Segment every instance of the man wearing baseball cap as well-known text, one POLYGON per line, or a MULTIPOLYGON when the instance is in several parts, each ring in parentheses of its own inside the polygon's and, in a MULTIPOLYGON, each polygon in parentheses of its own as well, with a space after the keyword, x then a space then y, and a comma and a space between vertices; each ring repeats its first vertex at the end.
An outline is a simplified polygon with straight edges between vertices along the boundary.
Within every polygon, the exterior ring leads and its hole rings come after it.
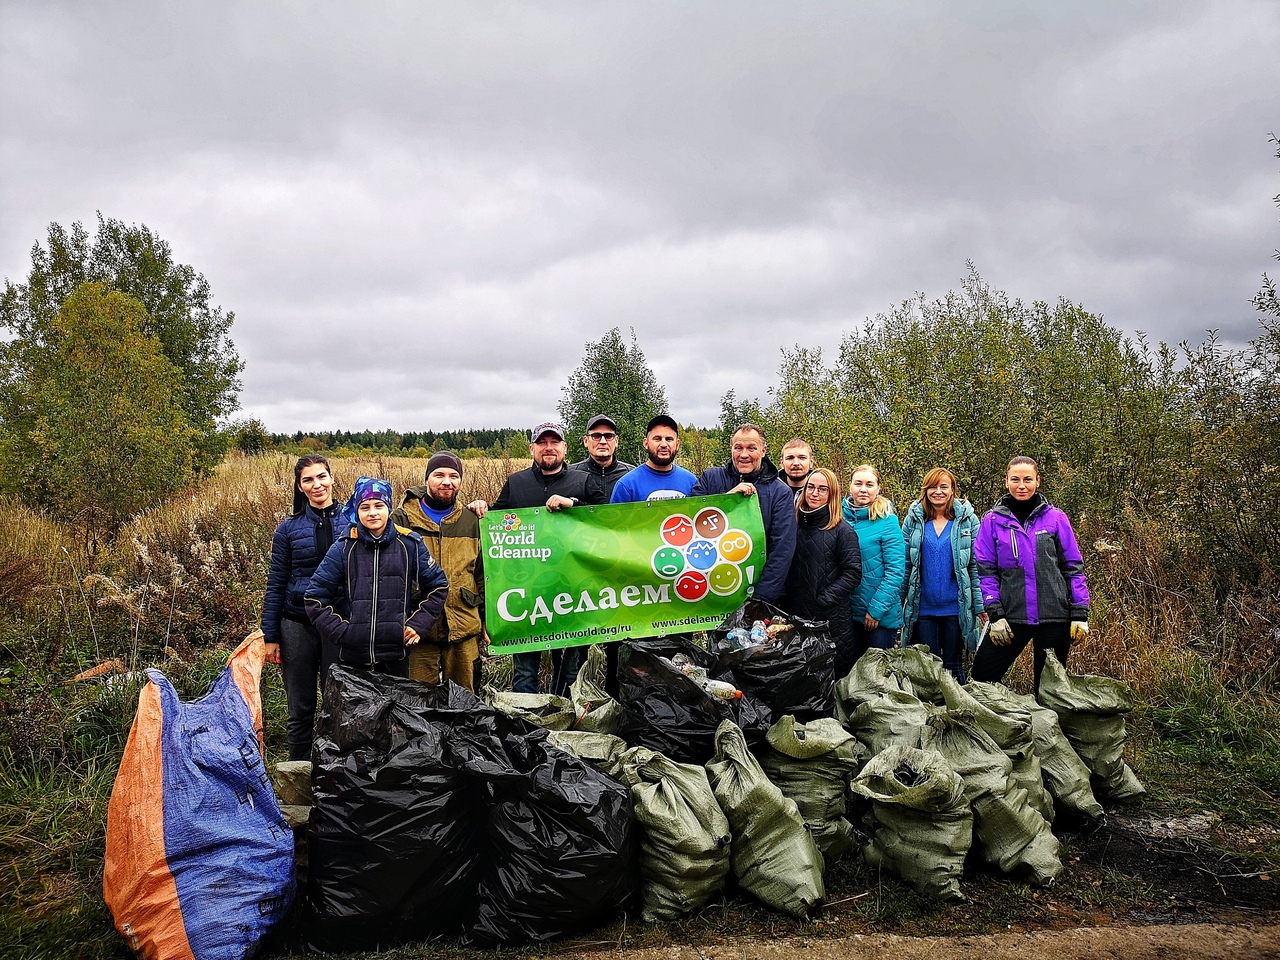
POLYGON ((688 496, 697 482, 697 476, 674 462, 680 449, 679 428, 675 420, 666 414, 660 414, 649 420, 643 445, 647 455, 647 461, 629 472, 614 486, 610 502, 618 503, 679 498, 688 496))
POLYGON ((409 677, 434 685, 448 679, 473 692, 476 661, 480 656, 485 627, 483 556, 478 517, 457 501, 463 474, 463 461, 451 451, 438 451, 427 461, 424 484, 406 489, 401 506, 392 514, 392 521, 421 535, 432 558, 443 568, 450 587, 443 614, 428 635, 409 651, 409 677))
POLYGON ((597 414, 588 421, 583 439, 589 458, 570 465, 571 470, 585 472, 588 476, 588 487, 597 490, 603 502, 608 502, 618 480, 633 469, 633 465, 617 459, 615 455, 618 445, 618 430, 616 422, 605 414, 597 414))
MULTIPOLYGON (((698 480, 697 476, 674 462, 680 448, 679 426, 673 418, 665 414, 660 414, 649 420, 643 445, 648 459, 624 476, 614 485, 610 503, 622 503, 683 498, 689 495, 698 480)), ((604 644, 606 659, 606 691, 616 698, 619 694, 619 683, 617 676, 619 644, 627 641, 616 641, 604 644)))
MULTIPOLYGON (((492 505, 493 509, 523 508, 543 506, 552 511, 587 504, 606 503, 599 490, 589 490, 587 472, 569 470, 565 462, 567 451, 564 427, 553 421, 546 421, 535 426, 530 432, 530 454, 533 460, 531 467, 510 475, 492 505)), ((565 696, 585 659, 585 647, 552 650, 553 674, 550 693, 565 696)), ((514 653, 513 692, 539 693, 538 672, 541 656, 540 652, 514 653)))

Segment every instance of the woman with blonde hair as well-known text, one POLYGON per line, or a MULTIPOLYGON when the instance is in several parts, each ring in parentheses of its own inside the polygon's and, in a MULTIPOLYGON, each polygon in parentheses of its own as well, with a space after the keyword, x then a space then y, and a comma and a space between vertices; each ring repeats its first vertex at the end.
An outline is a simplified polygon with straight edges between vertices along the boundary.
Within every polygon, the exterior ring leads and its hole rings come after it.
POLYGON ((849 656, 853 642, 851 596, 861 579, 862 565, 857 536, 834 508, 838 498, 839 482, 832 470, 817 467, 809 473, 796 504, 797 538, 795 551, 786 582, 785 609, 804 619, 828 622, 838 662, 842 655, 849 656))
POLYGON ((970 503, 959 498, 956 475, 941 467, 930 470, 923 479, 920 497, 908 509, 902 528, 906 549, 906 566, 903 643, 926 644, 958 681, 965 682, 964 652, 977 650, 981 626, 986 619, 973 547, 980 523, 970 503))
POLYGON ((900 524, 892 504, 883 494, 880 474, 874 465, 863 464, 853 469, 849 497, 843 501, 843 517, 858 537, 862 562, 862 579, 851 600, 854 642, 850 650, 851 658, 843 658, 837 653, 837 674, 843 677, 866 650, 872 647, 887 649, 896 645, 902 621, 901 593, 905 575, 905 550, 900 524))

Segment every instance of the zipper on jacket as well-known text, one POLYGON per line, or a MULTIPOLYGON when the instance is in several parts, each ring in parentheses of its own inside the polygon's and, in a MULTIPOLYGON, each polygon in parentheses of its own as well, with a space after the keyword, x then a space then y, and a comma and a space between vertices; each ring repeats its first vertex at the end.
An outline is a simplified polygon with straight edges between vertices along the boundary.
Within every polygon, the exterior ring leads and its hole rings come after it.
POLYGON ((371 665, 376 664, 375 653, 375 642, 377 623, 379 571, 380 550, 374 549, 373 580, 371 622, 369 646, 369 661, 371 665))
POLYGON ((1013 558, 1015 562, 1018 560, 1018 550, 1016 540, 1016 533, 1011 527, 1009 529, 1012 553, 1013 558))

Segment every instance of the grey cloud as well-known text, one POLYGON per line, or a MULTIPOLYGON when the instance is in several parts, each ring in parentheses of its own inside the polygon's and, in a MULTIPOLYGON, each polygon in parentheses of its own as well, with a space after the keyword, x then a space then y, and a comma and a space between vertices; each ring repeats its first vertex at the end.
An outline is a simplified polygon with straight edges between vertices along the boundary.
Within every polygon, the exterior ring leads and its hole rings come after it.
POLYGON ((92 220, 94 210, 151 226, 211 280, 218 301, 238 314, 234 334, 247 363, 243 407, 273 428, 520 426, 548 415, 584 346, 613 326, 634 328, 680 420, 715 421, 722 392, 761 396, 775 380, 780 348, 800 342, 834 351, 842 333, 918 290, 937 297, 958 285, 971 258, 989 282, 1027 299, 1069 297, 1121 326, 1177 341, 1215 325, 1239 343, 1254 329, 1248 303, 1276 241, 1273 97, 1280 15, 1272 3, 971 4, 434 4, 326 5, 8 4, 0 12, 0 274, 25 276, 28 250, 50 221, 92 220))

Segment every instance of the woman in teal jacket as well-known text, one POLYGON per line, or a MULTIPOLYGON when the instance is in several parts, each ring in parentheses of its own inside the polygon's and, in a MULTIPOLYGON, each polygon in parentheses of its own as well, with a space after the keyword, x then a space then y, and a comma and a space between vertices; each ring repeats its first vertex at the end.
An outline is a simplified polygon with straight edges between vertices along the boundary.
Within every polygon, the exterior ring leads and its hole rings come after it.
POLYGON ((957 498, 958 485, 954 474, 942 468, 933 468, 924 477, 920 499, 911 504, 903 523, 903 534, 907 549, 903 637, 902 644, 921 643, 942 659, 947 670, 961 683, 965 682, 964 650, 976 651, 982 623, 986 621, 974 545, 980 523, 969 502, 957 498))
POLYGON ((892 505, 881 493, 881 478, 875 466, 864 464, 855 468, 851 480, 849 497, 843 502, 843 516, 857 534, 863 562, 862 579, 851 600, 854 617, 854 644, 845 651, 837 650, 836 664, 837 676, 845 676, 865 651, 872 647, 887 649, 897 645, 899 629, 903 623, 901 600, 905 574, 905 547, 899 522, 892 505))

